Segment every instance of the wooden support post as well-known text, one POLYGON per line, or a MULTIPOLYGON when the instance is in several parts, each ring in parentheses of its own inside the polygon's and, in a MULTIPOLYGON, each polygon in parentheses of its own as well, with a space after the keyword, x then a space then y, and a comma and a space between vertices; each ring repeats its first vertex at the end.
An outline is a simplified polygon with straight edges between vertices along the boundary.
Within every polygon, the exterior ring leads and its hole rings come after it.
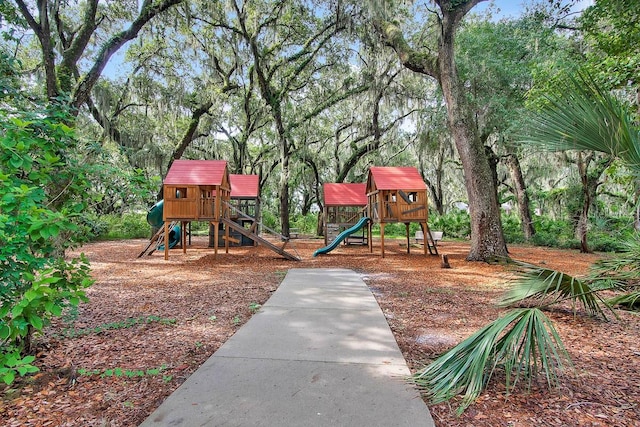
POLYGON ((372 232, 373 220, 371 220, 368 222, 367 229, 368 244, 369 252, 372 253, 373 253, 373 245, 372 232))
POLYGON ((424 244, 424 255, 427 256, 428 254, 428 244, 429 246, 428 237, 428 227, 426 221, 423 225, 421 222, 421 227, 423 232, 424 244))
POLYGON ((165 220, 164 223, 164 259, 167 260, 169 259, 169 247, 168 242, 169 226, 169 222, 165 220))
POLYGON ((225 253, 228 254, 229 252, 229 240, 230 242, 229 236, 229 227, 227 226, 225 226, 225 253))
POLYGON ((410 240, 410 231, 409 229, 410 223, 405 223, 406 231, 407 249, 407 254, 410 254, 410 245, 411 247, 410 240))
POLYGON ((219 241, 219 232, 218 234, 219 226, 219 222, 217 221, 211 222, 214 226, 215 231, 214 236, 214 259, 217 257, 219 241))
POLYGON ((183 221, 181 223, 182 227, 181 228, 181 234, 180 239, 181 237, 181 243, 183 251, 183 254, 186 254, 186 248, 187 238, 186 240, 187 232, 187 222, 183 221))
POLYGON ((448 255, 443 254, 441 257, 441 268, 451 268, 448 258, 448 255))
POLYGON ((386 257, 385 256, 384 234, 385 223, 383 222, 382 222, 380 224, 381 243, 381 250, 382 258, 386 257))

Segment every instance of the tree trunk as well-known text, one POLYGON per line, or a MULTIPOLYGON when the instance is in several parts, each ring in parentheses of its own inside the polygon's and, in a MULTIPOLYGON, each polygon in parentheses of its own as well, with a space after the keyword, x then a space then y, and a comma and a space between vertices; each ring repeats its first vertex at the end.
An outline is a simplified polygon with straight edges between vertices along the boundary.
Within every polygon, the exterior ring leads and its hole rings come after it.
POLYGON ((444 174, 444 162, 446 154, 446 147, 444 143, 440 143, 437 159, 437 164, 434 172, 435 174, 435 182, 432 181, 425 177, 424 166, 421 164, 421 174, 430 191, 432 196, 431 205, 438 213, 440 215, 444 215, 444 203, 442 183, 444 174))
POLYGON ((497 257, 506 257, 508 253, 502 229, 496 187, 484 146, 477 132, 466 98, 467 93, 458 75, 455 62, 454 47, 455 30, 463 18, 480 0, 459 1, 447 0, 436 1, 441 13, 437 58, 428 52, 418 52, 409 46, 399 28, 390 22, 374 22, 382 34, 386 43, 394 48, 404 66, 413 71, 437 78, 443 93, 447 110, 448 127, 453 137, 463 167, 465 184, 468 196, 471 226, 471 247, 467 259, 471 261, 484 261, 497 257))
POLYGON ((289 211, 289 176, 290 178, 289 154, 283 153, 281 165, 282 170, 280 180, 279 198, 281 227, 281 234, 286 237, 289 237, 290 230, 289 227, 290 216, 289 211))
POLYGON ((529 199, 519 160, 515 154, 511 153, 505 157, 507 168, 508 166, 509 170, 515 194, 517 200, 522 229, 525 240, 529 240, 534 236, 535 232, 531 215, 529 199))
POLYGON ((467 105, 464 89, 457 73, 454 52, 454 36, 456 23, 453 16, 443 9, 442 35, 439 45, 439 55, 438 60, 440 85, 442 89, 447 108, 448 124, 463 166, 465 184, 468 196, 471 227, 471 248, 466 260, 472 261, 484 261, 497 256, 508 256, 502 228, 495 181, 485 148, 477 132, 467 105))
POLYGON ((608 156, 601 158, 595 160, 595 167, 589 172, 589 165, 595 158, 595 153, 591 152, 585 158, 582 152, 578 152, 576 163, 578 168, 581 181, 582 193, 582 208, 575 227, 575 238, 580 240, 581 250, 582 253, 591 253, 587 240, 588 230, 588 219, 589 211, 596 199, 597 195, 597 190, 601 183, 600 177, 611 164, 614 158, 608 156))

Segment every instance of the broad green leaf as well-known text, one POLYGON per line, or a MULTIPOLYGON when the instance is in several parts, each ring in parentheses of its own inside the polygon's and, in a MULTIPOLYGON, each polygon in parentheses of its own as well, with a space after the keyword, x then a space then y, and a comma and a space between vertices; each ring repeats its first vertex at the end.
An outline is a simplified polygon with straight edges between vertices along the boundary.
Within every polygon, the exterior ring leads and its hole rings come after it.
POLYGON ((44 323, 42 318, 34 314, 31 314, 27 316, 28 320, 31 324, 36 330, 42 330, 44 323))
POLYGON ((10 337, 11 333, 11 330, 8 325, 4 324, 3 324, 1 325, 0 326, 0 340, 6 340, 10 337))
POLYGON ((12 370, 8 370, 3 376, 3 380, 6 385, 11 385, 15 379, 15 375, 13 371, 12 370))

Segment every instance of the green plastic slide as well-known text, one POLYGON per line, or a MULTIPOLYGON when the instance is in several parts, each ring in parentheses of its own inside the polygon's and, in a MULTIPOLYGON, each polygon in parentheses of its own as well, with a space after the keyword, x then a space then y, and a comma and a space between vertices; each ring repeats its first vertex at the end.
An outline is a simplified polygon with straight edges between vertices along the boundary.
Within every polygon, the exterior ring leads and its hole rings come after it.
POLYGON ((328 245, 315 251, 313 255, 315 257, 320 254, 326 254, 334 249, 345 239, 352 234, 358 231, 363 227, 370 221, 370 217, 362 217, 355 225, 343 231, 328 245))
MULTIPOLYGON (((147 221, 150 225, 156 229, 164 226, 163 215, 163 199, 154 204, 147 213, 147 221)), ((181 230, 179 226, 175 225, 170 231, 168 240, 170 249, 174 248, 178 244, 180 243, 181 237, 181 230)), ((160 244, 157 249, 160 250, 164 250, 164 244, 160 244)))

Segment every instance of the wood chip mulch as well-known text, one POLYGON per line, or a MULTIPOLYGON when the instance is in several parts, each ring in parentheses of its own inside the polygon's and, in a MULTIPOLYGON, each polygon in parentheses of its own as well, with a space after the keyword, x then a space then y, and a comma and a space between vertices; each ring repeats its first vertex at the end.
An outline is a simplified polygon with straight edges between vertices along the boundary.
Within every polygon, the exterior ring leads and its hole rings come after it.
MULTIPOLYGON (((346 267, 361 273, 382 308, 410 368, 413 372, 505 312, 494 304, 508 286, 509 272, 504 266, 465 261, 468 243, 444 241, 439 244, 440 254, 447 254, 452 268, 442 269, 440 256, 423 256, 421 248, 412 248, 408 255, 403 240, 386 240, 386 256, 382 259, 378 240, 371 255, 365 246, 342 246, 325 256, 312 258, 313 251, 323 245, 322 240, 296 239, 290 243, 304 261, 291 262, 262 247, 231 248, 227 255, 222 247, 216 258, 205 237, 195 237, 185 255, 181 249, 172 249, 169 261, 164 261, 162 252, 137 258, 147 241, 135 240, 93 243, 81 248, 91 261, 95 284, 86 291, 91 301, 55 320, 36 341, 40 373, 17 381, 10 387, 0 385, 0 424, 6 426, 136 426, 210 356, 271 296, 289 268, 346 267)), ((574 362, 574 369, 563 378, 560 388, 548 391, 540 383, 508 395, 498 381, 492 382, 478 400, 459 417, 455 417, 456 402, 429 406, 437 426, 640 426, 640 315, 625 312, 608 322, 587 317, 584 313, 568 308, 549 312, 574 362)), ((514 245, 509 249, 513 258, 579 275, 602 255, 514 245)))

